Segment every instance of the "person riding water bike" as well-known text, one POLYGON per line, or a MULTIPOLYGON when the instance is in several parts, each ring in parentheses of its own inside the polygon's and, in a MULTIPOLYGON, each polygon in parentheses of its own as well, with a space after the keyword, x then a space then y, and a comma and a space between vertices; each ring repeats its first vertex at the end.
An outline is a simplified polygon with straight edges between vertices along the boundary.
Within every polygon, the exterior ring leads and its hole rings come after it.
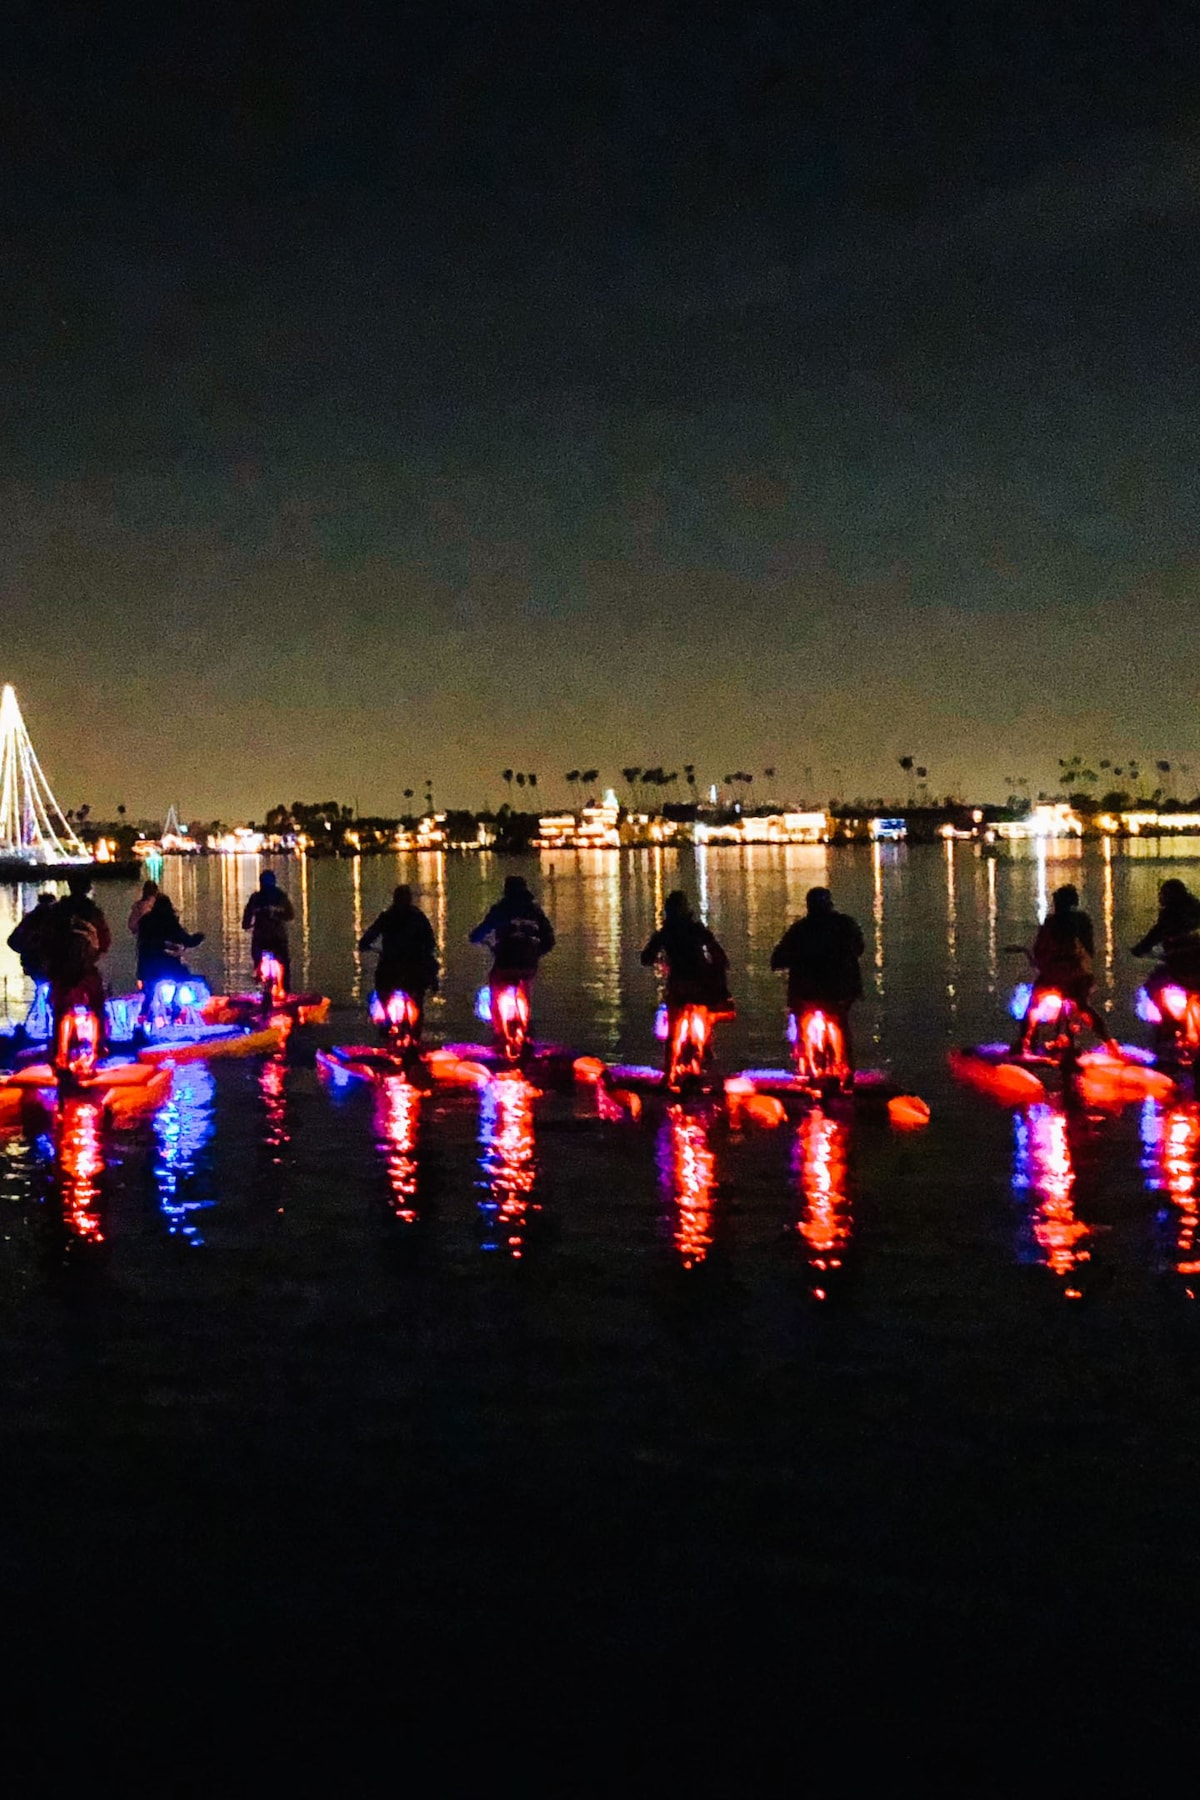
POLYGON ((664 997, 667 1008, 667 1066, 670 1071, 678 1015, 687 1006, 700 1006, 715 1014, 731 1008, 728 980, 728 957, 723 947, 708 927, 693 915, 686 895, 677 889, 666 896, 663 919, 641 952, 641 964, 647 968, 663 963, 666 973, 664 997))
POLYGON ((144 991, 151 996, 158 981, 185 979, 190 973, 183 959, 183 950, 195 948, 203 942, 205 934, 188 932, 180 920, 173 903, 167 895, 158 892, 140 919, 137 928, 137 977, 144 991))
POLYGON ((251 931, 251 953, 257 973, 261 974, 263 956, 272 955, 282 968, 282 987, 285 994, 290 992, 290 952, 287 925, 295 916, 289 897, 278 885, 275 873, 269 869, 262 872, 259 888, 249 896, 242 918, 242 929, 251 931))
POLYGON ((393 993, 404 992, 416 1003, 420 1020, 426 994, 437 987, 439 968, 434 931, 425 913, 413 902, 411 888, 403 883, 395 888, 391 906, 380 913, 359 941, 359 952, 369 951, 378 943, 380 947, 374 986, 376 996, 384 1008, 393 993))
POLYGON ((23 974, 38 984, 48 979, 47 965, 48 941, 57 900, 53 893, 43 892, 38 897, 35 907, 25 913, 7 939, 8 947, 18 953, 23 974))
POLYGON ((46 939, 46 972, 49 980, 53 1028, 52 1040, 57 1060, 63 1024, 77 1005, 86 1009, 95 1018, 97 1055, 103 1047, 105 1027, 105 993, 99 963, 111 946, 111 933, 103 912, 89 896, 93 877, 85 870, 75 870, 68 875, 68 894, 57 901, 51 910, 46 939))
POLYGON ((1159 913, 1154 925, 1133 948, 1132 955, 1143 956, 1159 950, 1160 960, 1145 982, 1146 991, 1156 1002, 1162 989, 1168 985, 1178 985, 1190 993, 1200 992, 1200 900, 1176 877, 1162 883, 1159 890, 1159 913))
POLYGON ((865 949, 863 934, 855 919, 835 910, 830 890, 818 885, 806 894, 806 915, 790 924, 770 956, 770 969, 787 972, 787 1005, 798 1026, 804 1013, 818 1007, 836 1022, 842 1038, 844 1065, 843 1082, 851 1082, 854 1066, 849 1016, 851 1006, 863 993, 860 961, 865 949))
POLYGON ((493 966, 488 979, 493 988, 507 981, 528 985, 537 973, 541 958, 554 948, 556 940, 553 928, 522 877, 511 875, 505 879, 502 897, 490 909, 482 921, 469 934, 469 942, 482 945, 490 938, 493 944, 493 966))
POLYGON ((1077 1012, 1090 1026, 1110 1054, 1120 1057, 1121 1051, 1105 1020, 1089 999, 1095 984, 1092 969, 1094 953, 1094 931, 1090 916, 1079 907, 1079 893, 1073 885, 1063 885, 1052 894, 1051 908, 1039 927, 1031 954, 1036 974, 1021 1033, 1014 1049, 1016 1055, 1028 1055, 1037 1024, 1038 1001, 1046 992, 1056 992, 1072 1002, 1077 1012))

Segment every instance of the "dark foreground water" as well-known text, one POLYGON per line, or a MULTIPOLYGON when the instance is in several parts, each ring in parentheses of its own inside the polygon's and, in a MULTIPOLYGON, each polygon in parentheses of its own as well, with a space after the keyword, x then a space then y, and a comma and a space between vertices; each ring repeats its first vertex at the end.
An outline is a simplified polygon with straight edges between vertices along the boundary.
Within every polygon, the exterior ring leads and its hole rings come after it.
MULTIPOLYGON (((1197 1591, 1200 1114, 1189 1099, 1097 1117, 1048 1105, 1011 1114, 948 1080, 947 1048, 1005 1034, 1014 959, 1048 887, 1075 879, 1100 929, 1100 993, 1127 1037, 1137 970, 1126 949, 1147 924, 1166 864, 1151 853, 988 859, 958 849, 564 857, 527 865, 561 934, 535 999, 542 1033, 603 1056, 650 1057, 654 985, 636 960, 664 892, 679 883, 699 897, 731 954, 740 1016, 721 1040, 727 1068, 782 1060, 782 998, 766 958, 807 887, 826 878, 869 939, 859 1058, 887 1066, 935 1111, 927 1132, 900 1138, 868 1104, 758 1132, 703 1113, 609 1122, 572 1094, 327 1091, 312 1066, 316 1044, 357 1038, 369 978, 353 943, 398 878, 414 878, 442 940, 448 974, 430 1017, 433 1037, 472 1037, 471 999, 486 962, 463 941, 506 869, 485 859, 279 866, 297 904, 296 973, 336 1002, 327 1028, 294 1034, 282 1059, 192 1066, 153 1119, 73 1148, 66 1168, 49 1144, 0 1139, 0 1510, 9 1718, 88 1730, 105 1780, 153 1725, 171 1742, 163 1790, 190 1791, 208 1757, 245 1730, 288 1756, 333 1725, 344 1785, 358 1792, 382 1742, 397 1784, 421 1767, 445 1793, 479 1755, 495 1780, 640 1791, 704 1777, 727 1790, 764 1785, 768 1751, 787 1750, 792 1784, 831 1761, 857 1790, 868 1739, 884 1743, 894 1779, 985 1789, 1049 1733, 1079 1756, 1132 1748, 1145 1772, 1191 1707, 1197 1591)), ((217 988, 247 977, 239 917, 254 867, 170 863, 164 881, 209 940, 194 959, 217 988)), ((118 931, 112 985, 129 985, 128 890, 99 891, 118 931)))

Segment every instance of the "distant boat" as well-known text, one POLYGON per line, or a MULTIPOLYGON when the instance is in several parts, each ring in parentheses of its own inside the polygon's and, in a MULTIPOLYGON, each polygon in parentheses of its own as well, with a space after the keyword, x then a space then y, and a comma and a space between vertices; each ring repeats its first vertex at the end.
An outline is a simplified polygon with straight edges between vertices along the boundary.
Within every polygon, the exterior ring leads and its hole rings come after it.
POLYGON ((0 696, 0 878, 35 883, 42 878, 61 877, 83 866, 94 866, 92 857, 64 815, 51 790, 34 751, 12 686, 6 684, 0 696))

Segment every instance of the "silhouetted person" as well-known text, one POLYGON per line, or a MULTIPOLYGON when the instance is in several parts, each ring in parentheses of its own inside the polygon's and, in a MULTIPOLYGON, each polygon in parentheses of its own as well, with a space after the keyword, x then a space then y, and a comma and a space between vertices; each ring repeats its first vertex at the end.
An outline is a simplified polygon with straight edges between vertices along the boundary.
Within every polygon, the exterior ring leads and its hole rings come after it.
POLYGON ((865 946, 862 932, 855 919, 835 909, 830 891, 822 885, 809 890, 806 896, 806 914, 789 925, 770 957, 771 970, 787 972, 787 1000, 789 1011, 799 1020, 805 1010, 818 1006, 837 1020, 843 1036, 847 1066, 854 1067, 849 1017, 851 1007, 863 992, 860 962, 865 946))
POLYGON ((426 915, 413 901, 410 886, 401 884, 395 888, 392 904, 378 916, 359 941, 359 951, 369 951, 378 941, 380 950, 375 979, 375 992, 382 1003, 397 990, 408 994, 422 1010, 426 994, 437 986, 439 968, 434 931, 426 915))
POLYGON ((111 933, 103 913, 90 896, 92 877, 86 869, 69 873, 67 895, 55 901, 47 935, 47 971, 54 1028, 53 1041, 57 1045, 60 1020, 77 1004, 85 1005, 97 1016, 103 1041, 105 1017, 104 991, 99 962, 111 946, 111 933))
POLYGON ((158 893, 139 923, 137 972, 139 980, 147 993, 152 993, 157 982, 164 979, 180 980, 190 973, 183 960, 183 950, 194 948, 204 941, 204 933, 189 933, 180 920, 172 902, 166 894, 158 893))
POLYGON ((286 893, 278 887, 275 873, 269 869, 263 871, 258 888, 249 897, 243 914, 242 928, 251 932, 251 951, 257 975, 261 978, 261 960, 265 954, 272 954, 281 964, 284 993, 290 992, 290 949, 287 926, 294 918, 294 910, 286 893))
POLYGON ((150 910, 159 894, 159 888, 156 882, 148 879, 143 883, 141 895, 132 905, 128 917, 128 929, 131 935, 137 938, 140 922, 150 910))
POLYGON ((648 941, 641 954, 642 965, 650 968, 661 961, 666 968, 665 997, 669 1015, 686 1005, 701 1005, 716 1011, 729 1002, 728 959, 723 947, 705 924, 694 916, 684 892, 677 890, 667 895, 662 923, 648 941))
POLYGON ((52 924, 56 898, 53 893, 43 892, 38 897, 34 908, 25 913, 7 939, 7 945, 19 955, 23 974, 38 983, 48 980, 49 935, 53 928, 52 924))
POLYGON ((1051 899, 1051 908, 1039 928, 1032 951, 1035 980, 1017 1050, 1022 1054, 1027 1053, 1036 1025, 1036 1002, 1043 992, 1054 990, 1069 999, 1113 1055, 1121 1055, 1106 1021, 1089 1000, 1095 984, 1093 975, 1094 931, 1090 916, 1080 908, 1078 890, 1069 884, 1056 889, 1051 899))
POLYGON ((1162 883, 1159 890, 1159 912, 1155 923, 1133 949, 1133 955, 1143 956, 1159 950, 1160 960, 1145 984, 1148 992, 1155 998, 1163 986, 1173 982, 1192 992, 1200 991, 1200 900, 1176 877, 1162 883))
POLYGON ((502 896, 469 935, 469 941, 477 945, 493 938, 493 964, 488 981, 494 983, 510 980, 529 983, 537 973, 541 958, 554 948, 556 939, 553 928, 522 877, 513 875, 506 878, 502 896))

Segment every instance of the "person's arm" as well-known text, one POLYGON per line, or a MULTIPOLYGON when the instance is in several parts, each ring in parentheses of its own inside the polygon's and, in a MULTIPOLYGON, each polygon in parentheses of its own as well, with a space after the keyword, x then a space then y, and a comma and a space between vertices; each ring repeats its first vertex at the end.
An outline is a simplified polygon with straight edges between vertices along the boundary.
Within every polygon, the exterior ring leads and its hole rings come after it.
POLYGON ((1163 933, 1163 924, 1161 915, 1141 940, 1132 948, 1132 954, 1140 956, 1149 954, 1162 941, 1163 933))
POLYGON ((723 974, 728 970, 729 963, 727 954, 719 941, 711 931, 705 928, 703 942, 711 965, 716 972, 723 974))
POLYGON ((358 947, 359 952, 369 951, 374 945, 381 933, 383 926, 383 916, 382 912, 363 935, 359 938, 358 947))
POLYGON ((468 934, 469 942, 476 944, 483 943, 493 930, 496 924, 497 907, 493 906, 487 913, 482 921, 468 934))
POLYGON ((655 931, 641 953, 640 961, 643 966, 652 967, 659 959, 662 953, 664 940, 662 929, 655 931))
POLYGON ((111 931, 103 912, 98 909, 95 924, 97 935, 100 955, 106 954, 111 947, 112 941, 111 931))
POLYGON ((544 955, 552 951, 556 943, 556 938, 554 930, 547 916, 542 910, 538 908, 536 916, 540 954, 544 955))
POLYGON ((23 947, 25 939, 25 928, 26 922, 23 917, 7 938, 7 946, 19 954, 23 947))
POLYGON ((131 907, 128 917, 127 924, 130 934, 137 935, 142 915, 141 910, 142 903, 138 899, 131 907))
POLYGON ((251 894, 244 909, 242 919, 242 930, 252 930, 258 908, 255 903, 256 898, 255 894, 251 894))
POLYGON ((295 916, 294 908, 289 896, 281 893, 279 897, 280 907, 280 918, 282 923, 294 922, 295 916))
POLYGON ((1089 915, 1081 912, 1078 923, 1078 933, 1079 939, 1089 957, 1093 957, 1095 953, 1094 930, 1092 921, 1089 915))
POLYGON ((777 972, 787 970, 790 966, 791 949, 794 937, 794 926, 789 926, 771 953, 769 965, 770 969, 777 972))
POLYGON ((860 959, 865 951, 865 940, 861 929, 856 920, 848 919, 849 930, 847 934, 849 946, 855 958, 860 959))

